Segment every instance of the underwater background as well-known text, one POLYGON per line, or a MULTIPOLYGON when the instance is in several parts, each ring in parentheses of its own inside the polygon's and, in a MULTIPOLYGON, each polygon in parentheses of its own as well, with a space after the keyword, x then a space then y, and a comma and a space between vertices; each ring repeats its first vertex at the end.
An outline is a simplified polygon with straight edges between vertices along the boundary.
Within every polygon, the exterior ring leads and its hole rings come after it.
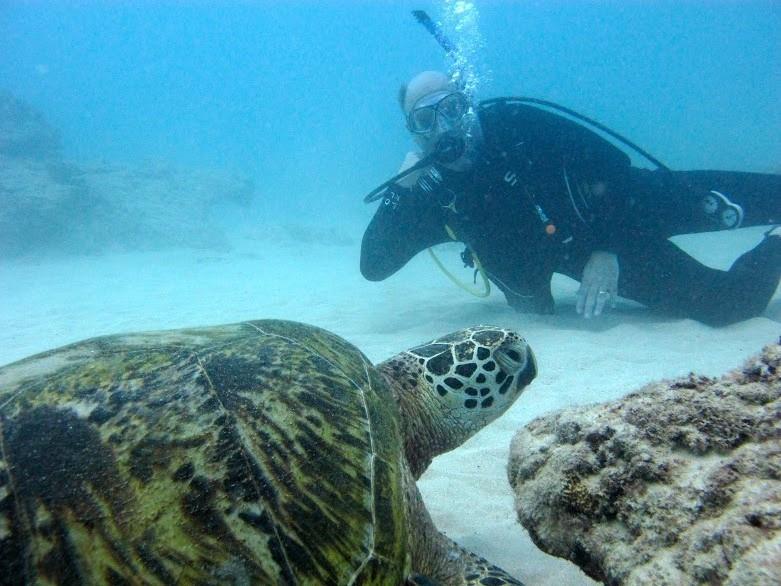
POLYGON ((1 2, 0 12, 0 86, 41 111, 60 133, 65 157, 82 161, 135 162, 145 160, 238 171, 254 180, 253 206, 239 217, 262 222, 271 217, 339 226, 357 239, 373 210, 361 203, 361 196, 395 172, 410 145, 396 101, 398 86, 423 69, 446 69, 450 64, 433 38, 409 14, 419 8, 448 25, 452 38, 469 46, 479 84, 477 96, 526 95, 555 101, 594 118, 632 139, 671 167, 779 171, 781 163, 781 5, 773 1, 620 2, 504 1, 466 2, 348 1, 168 2, 139 1, 75 2, 1 2))
MULTIPOLYGON (((354 343, 374 362, 447 332, 478 323, 493 323, 519 330, 534 348, 541 374, 505 415, 453 452, 438 458, 418 483, 433 519, 449 536, 532 585, 590 584, 574 564, 542 554, 516 520, 506 470, 510 439, 527 421, 556 409, 618 398, 654 380, 688 374, 721 375, 778 338, 781 308, 779 291, 763 315, 719 330, 691 320, 661 316, 625 299, 599 320, 585 321, 574 313, 576 282, 557 275, 552 283, 559 314, 541 316, 516 313, 496 290, 488 299, 472 298, 446 280, 426 255, 419 255, 385 282, 369 284, 359 274, 360 239, 377 205, 364 205, 362 196, 396 172, 411 144, 395 97, 400 85, 421 70, 450 68, 443 51, 410 12, 425 9, 464 50, 478 97, 527 96, 557 101, 618 131, 673 168, 781 172, 781 4, 774 1, 723 2, 438 1, 76 2, 0 2, 0 364, 96 335, 215 324, 270 317, 301 320, 326 328, 354 343)), ((711 266, 725 268, 762 238, 762 228, 677 237, 676 243, 711 266)), ((465 281, 472 276, 460 266, 459 246, 445 245, 440 256, 465 281)))

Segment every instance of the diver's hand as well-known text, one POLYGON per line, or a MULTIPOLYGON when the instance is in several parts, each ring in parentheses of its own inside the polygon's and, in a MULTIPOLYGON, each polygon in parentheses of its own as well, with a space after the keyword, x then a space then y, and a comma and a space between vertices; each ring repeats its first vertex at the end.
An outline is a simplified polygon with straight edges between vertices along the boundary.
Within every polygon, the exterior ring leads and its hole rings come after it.
MULTIPOLYGON (((418 163, 421 160, 422 156, 419 152, 410 151, 407 154, 397 173, 401 173, 407 169, 418 163)), ((413 172, 399 180, 397 183, 402 187, 409 188, 413 187, 416 183, 420 175, 425 169, 418 170, 420 171, 413 172)))
POLYGON ((617 256, 611 253, 602 251, 594 251, 584 267, 580 288, 577 293, 577 302, 576 309, 578 314, 582 314, 586 318, 602 315, 605 304, 610 301, 610 307, 615 307, 619 273, 619 266, 617 256))

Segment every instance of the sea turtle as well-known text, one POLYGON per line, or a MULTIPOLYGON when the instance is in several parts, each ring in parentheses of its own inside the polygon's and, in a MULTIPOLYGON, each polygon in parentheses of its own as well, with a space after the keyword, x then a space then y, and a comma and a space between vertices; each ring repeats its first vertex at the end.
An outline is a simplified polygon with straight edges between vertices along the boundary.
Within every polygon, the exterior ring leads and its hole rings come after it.
POLYGON ((414 483, 435 455, 451 450, 507 409, 536 374, 535 358, 524 340, 514 332, 486 325, 463 330, 406 351, 374 367, 353 345, 325 330, 295 322, 266 320, 211 327, 99 337, 40 354, 0 368, 0 582, 8 584, 405 584, 520 584, 503 571, 455 544, 435 529, 414 483))

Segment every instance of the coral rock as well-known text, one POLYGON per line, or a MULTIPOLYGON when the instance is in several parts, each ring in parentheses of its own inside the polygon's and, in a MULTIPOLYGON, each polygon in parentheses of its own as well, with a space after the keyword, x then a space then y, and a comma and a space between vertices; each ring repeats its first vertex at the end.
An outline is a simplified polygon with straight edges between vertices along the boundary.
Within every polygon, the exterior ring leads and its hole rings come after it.
POLYGON ((508 476, 515 493, 518 518, 540 549, 572 561, 592 577, 610 584, 781 584, 781 345, 770 345, 742 367, 716 380, 692 374, 685 378, 652 384, 615 402, 559 412, 534 420, 518 432, 513 440, 508 476))
POLYGON ((17 157, 26 159, 43 160, 58 156, 60 149, 60 140, 59 133, 46 120, 43 114, 24 102, 4 91, 0 91, 0 154, 11 157, 17 157))
POLYGON ((11 95, 0 92, 0 255, 5 259, 34 254, 93 253, 116 251, 153 250, 170 247, 225 249, 230 245, 221 216, 226 206, 247 206, 253 200, 255 188, 251 179, 245 175, 220 170, 176 168, 163 162, 145 161, 133 165, 79 164, 62 159, 58 132, 47 123, 43 114, 11 95))
POLYGON ((170 247, 189 247, 205 249, 226 249, 229 243, 221 217, 221 206, 248 206, 254 195, 254 186, 251 180, 241 175, 217 170, 192 170, 169 167, 158 163, 142 163, 135 165, 82 165, 56 160, 41 161, 0 155, 0 256, 5 258, 44 253, 96 253, 114 251, 152 250, 170 247))

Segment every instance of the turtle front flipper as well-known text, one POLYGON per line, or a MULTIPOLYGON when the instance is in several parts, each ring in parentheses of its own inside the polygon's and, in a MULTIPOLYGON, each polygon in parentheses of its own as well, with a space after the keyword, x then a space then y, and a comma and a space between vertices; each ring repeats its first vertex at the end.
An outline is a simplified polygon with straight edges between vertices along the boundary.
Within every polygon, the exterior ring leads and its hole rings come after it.
MULTIPOLYGON (((506 585, 519 586, 523 586, 523 583, 517 580, 500 568, 492 564, 483 558, 453 543, 454 547, 459 548, 465 558, 465 567, 463 581, 463 586, 502 586, 506 585)), ((443 540, 447 538, 443 534, 443 540)))
POLYGON ((411 556, 411 571, 406 580, 406 585, 423 586, 449 585, 466 586, 524 586, 522 583, 503 570, 483 558, 464 548, 437 530, 423 502, 422 498, 409 470, 403 470, 403 477, 405 483, 409 541, 409 549, 411 556))
MULTIPOLYGON (((525 586, 519 581, 500 568, 492 564, 483 558, 467 550, 440 533, 440 542, 446 545, 448 562, 442 565, 449 566, 449 573, 453 573, 440 581, 436 580, 426 575, 414 573, 407 577, 406 586, 438 586, 442 584, 455 584, 461 586, 525 586)), ((440 567, 440 571, 445 568, 440 567)))
POLYGON ((413 574, 408 577, 405 583, 405 586, 440 586, 440 583, 433 580, 426 576, 423 576, 419 574, 413 574))

